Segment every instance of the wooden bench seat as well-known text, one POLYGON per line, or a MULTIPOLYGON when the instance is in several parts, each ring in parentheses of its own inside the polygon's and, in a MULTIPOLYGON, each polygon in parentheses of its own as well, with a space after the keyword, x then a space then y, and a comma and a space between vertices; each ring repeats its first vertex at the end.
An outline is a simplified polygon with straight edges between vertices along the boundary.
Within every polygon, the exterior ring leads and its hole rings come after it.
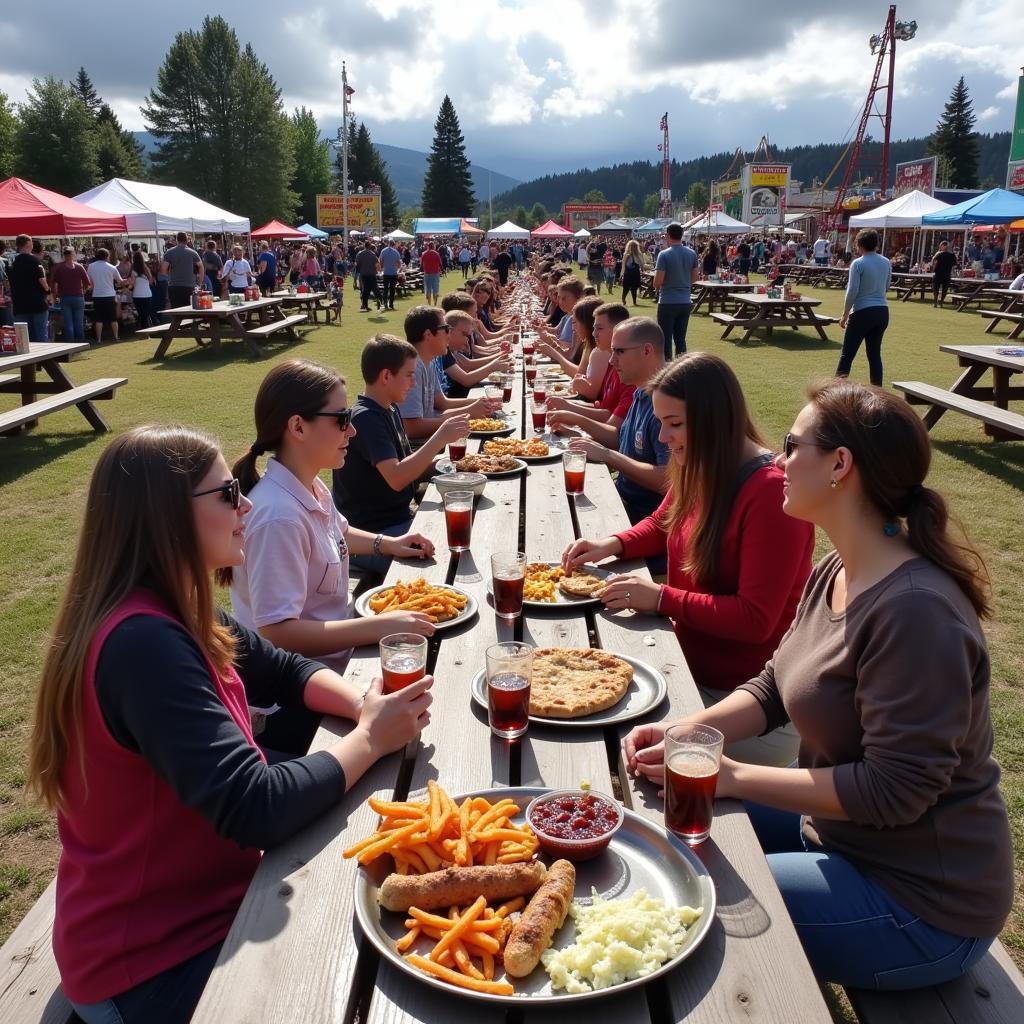
MULTIPOLYGON (((95 400, 112 398, 115 390, 128 382, 126 378, 104 378, 63 391, 54 393, 36 401, 7 412, 0 414, 0 433, 13 431, 41 417, 74 405, 81 407, 84 403, 95 400)), ((96 429, 104 431, 109 429, 105 424, 101 427, 94 422, 96 429)), ((82 409, 83 414, 93 423, 92 418, 82 409)))
POLYGON ((67 1024, 73 1017, 73 1011, 60 987, 60 980, 51 944, 55 904, 55 880, 45 890, 0 950, 0 1021, 4 1024, 67 1024))
POLYGON ((850 989, 846 992, 862 1024, 1017 1024, 1024 1019, 1024 979, 1001 944, 997 940, 983 959, 960 979, 938 986, 902 992, 884 992, 850 989))
MULTIPOLYGON (((903 393, 911 404, 925 404, 940 408, 959 412, 965 415, 979 420, 998 431, 1024 438, 1024 415, 973 399, 962 396, 942 388, 916 381, 895 381, 892 386, 903 393)), ((934 424, 926 417, 929 427, 934 424)))
POLYGON ((0 374, 0 385, 2 385, 18 381, 21 379, 20 374, 0 374))
MULTIPOLYGON (((166 333, 171 327, 171 323, 161 323, 145 328, 138 329, 134 333, 141 336, 159 336, 166 333)), ((187 319, 179 322, 177 329, 185 330, 190 328, 198 321, 195 319, 187 319)))
POLYGON ((281 330, 287 330, 301 323, 307 322, 308 318, 305 313, 290 315, 280 320, 275 320, 253 328, 247 329, 245 333, 247 337, 260 338, 266 338, 281 330))
POLYGON ((724 313, 711 313, 710 318, 726 326, 744 326, 753 321, 748 317, 741 317, 724 313))
POLYGON ((953 302, 958 303, 960 309, 972 303, 979 303, 983 301, 993 301, 994 296, 988 295, 981 291, 970 293, 950 293, 949 297, 953 302))
POLYGON ((1016 339, 1024 330, 1024 313, 1006 312, 1001 312, 993 310, 979 310, 981 317, 992 320, 986 329, 986 333, 992 333, 995 327, 1003 320, 1009 321, 1014 325, 1008 335, 1008 339, 1016 339))

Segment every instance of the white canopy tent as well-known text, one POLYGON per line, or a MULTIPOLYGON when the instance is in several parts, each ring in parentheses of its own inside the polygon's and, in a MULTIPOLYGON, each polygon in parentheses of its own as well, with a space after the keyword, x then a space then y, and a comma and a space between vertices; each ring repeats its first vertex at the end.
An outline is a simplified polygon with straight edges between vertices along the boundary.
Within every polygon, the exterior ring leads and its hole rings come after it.
POLYGON ((113 178, 76 197, 77 201, 105 211, 124 215, 129 235, 159 235, 179 231, 248 234, 251 228, 249 219, 218 208, 176 187, 113 178))
POLYGON ((683 225, 684 233, 692 235, 713 235, 742 233, 750 230, 750 225, 735 219, 721 211, 714 211, 701 215, 683 225))
POLYGON ((528 229, 520 227, 510 220, 507 221, 488 231, 486 235, 486 239, 513 240, 517 239, 524 240, 529 240, 530 234, 528 229))
POLYGON ((396 229, 384 235, 384 238, 390 241, 413 241, 415 236, 400 229, 396 229))
MULTIPOLYGON (((936 230, 923 225, 923 216, 949 208, 950 204, 946 203, 918 190, 914 190, 870 211, 849 217, 849 227, 851 234, 855 231, 866 228, 882 228, 881 253, 885 253, 885 234, 887 229, 922 228, 936 230)), ((915 235, 911 248, 911 266, 917 239, 915 235)), ((918 258, 922 259, 924 254, 919 254, 918 258)), ((922 251, 924 241, 922 232, 922 251)))
POLYGON ((579 238, 587 238, 591 237, 591 233, 586 228, 582 228, 574 233, 574 237, 579 238))

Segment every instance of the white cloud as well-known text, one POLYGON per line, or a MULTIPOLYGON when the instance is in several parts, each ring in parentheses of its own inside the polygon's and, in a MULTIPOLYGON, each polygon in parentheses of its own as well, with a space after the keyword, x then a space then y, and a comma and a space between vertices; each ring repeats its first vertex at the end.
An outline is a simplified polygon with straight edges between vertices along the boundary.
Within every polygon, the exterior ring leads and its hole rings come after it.
POLYGON ((1001 112, 1001 108, 994 106, 988 106, 977 115, 979 121, 984 122, 991 120, 998 116, 1001 112))

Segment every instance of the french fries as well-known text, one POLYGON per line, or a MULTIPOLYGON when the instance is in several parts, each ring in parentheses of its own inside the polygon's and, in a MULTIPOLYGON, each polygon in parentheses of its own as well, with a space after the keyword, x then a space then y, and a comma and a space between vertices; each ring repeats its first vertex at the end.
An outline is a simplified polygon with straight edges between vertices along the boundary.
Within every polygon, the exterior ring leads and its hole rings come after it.
POLYGON ((475 432, 495 432, 507 429, 509 425, 505 420, 493 418, 478 418, 469 420, 469 430, 475 432))
POLYGON ((536 562, 527 564, 525 575, 524 592, 524 599, 528 600, 555 603, 557 599, 556 590, 556 584, 565 574, 563 569, 559 566, 552 566, 543 562, 536 562))
POLYGON ((483 454, 494 455, 507 455, 515 457, 546 457, 549 453, 549 446, 544 442, 537 439, 500 438, 485 441, 482 447, 483 454))
POLYGON ((421 577, 410 582, 400 582, 380 592, 369 599, 368 604, 371 610, 376 614, 393 611, 416 611, 425 614, 434 622, 446 621, 459 615, 467 603, 467 597, 450 589, 430 584, 425 578, 421 577))

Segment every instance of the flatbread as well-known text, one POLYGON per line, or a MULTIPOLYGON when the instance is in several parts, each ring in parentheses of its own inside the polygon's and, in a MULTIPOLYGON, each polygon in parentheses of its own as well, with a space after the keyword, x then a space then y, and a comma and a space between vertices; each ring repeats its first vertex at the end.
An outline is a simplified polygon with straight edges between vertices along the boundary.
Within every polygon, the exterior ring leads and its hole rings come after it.
POLYGON ((625 696, 633 676, 633 668, 629 663, 605 651, 592 649, 552 648, 541 648, 534 651, 530 704, 530 714, 552 718, 577 718, 613 707, 625 696))
POLYGON ((593 597, 598 595, 604 590, 607 581, 581 569, 575 569, 572 576, 564 576, 558 580, 558 588, 564 594, 574 597, 593 597))

